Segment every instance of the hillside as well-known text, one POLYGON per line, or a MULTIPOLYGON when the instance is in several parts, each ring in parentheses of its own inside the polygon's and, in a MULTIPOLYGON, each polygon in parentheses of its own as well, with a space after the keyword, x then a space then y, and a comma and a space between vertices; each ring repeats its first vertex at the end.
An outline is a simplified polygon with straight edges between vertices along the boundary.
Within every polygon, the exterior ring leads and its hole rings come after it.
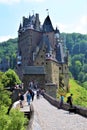
POLYGON ((7 69, 10 68, 14 69, 15 65, 16 65, 16 61, 17 47, 17 38, 13 39, 9 39, 8 41, 2 42, 0 44, 0 67, 3 72, 3 66, 7 66, 7 65, 9 66, 5 68, 7 69))
POLYGON ((78 84, 74 79, 70 79, 69 84, 70 88, 70 92, 66 94, 65 100, 65 102, 67 97, 71 92, 73 95, 73 104, 85 107, 87 107, 87 90, 79 85, 78 84))

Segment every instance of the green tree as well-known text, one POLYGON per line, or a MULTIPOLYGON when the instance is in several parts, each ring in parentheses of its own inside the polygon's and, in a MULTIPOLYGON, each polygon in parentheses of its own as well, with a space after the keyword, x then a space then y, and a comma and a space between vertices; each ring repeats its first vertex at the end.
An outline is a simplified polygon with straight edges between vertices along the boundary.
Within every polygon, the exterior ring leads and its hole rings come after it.
POLYGON ((82 65, 80 61, 79 60, 75 60, 77 61, 74 61, 73 65, 72 63, 73 68, 72 66, 71 71, 73 75, 73 77, 77 80, 78 80, 78 76, 80 71, 81 71, 82 67, 82 65))
POLYGON ((84 64, 82 68, 82 71, 86 73, 87 73, 87 64, 84 64))
POLYGON ((87 88, 87 81, 86 81, 82 83, 82 85, 86 90, 87 88))
POLYGON ((10 113, 8 114, 7 114, 10 103, 11 105, 11 100, 10 95, 11 93, 5 89, 4 85, 2 84, 3 76, 4 75, 3 72, 0 72, 0 130, 25 130, 26 128, 25 129, 25 124, 26 124, 28 120, 24 117, 24 113, 21 112, 17 109, 11 109, 10 113))
POLYGON ((87 72, 84 76, 84 82, 87 81, 87 72))
POLYGON ((21 82, 21 81, 18 76, 15 72, 16 71, 14 71, 10 69, 4 73, 2 77, 2 83, 3 83, 5 87, 12 87, 17 84, 20 84, 21 82))
POLYGON ((84 72, 81 71, 78 75, 78 80, 81 82, 85 81, 84 80, 84 72))
POLYGON ((9 124, 7 129, 5 130, 11 130, 9 129, 14 130, 25 130, 25 125, 27 122, 28 121, 27 118, 24 117, 24 113, 21 112, 17 110, 13 109, 12 109, 10 113, 9 117, 11 121, 9 124))

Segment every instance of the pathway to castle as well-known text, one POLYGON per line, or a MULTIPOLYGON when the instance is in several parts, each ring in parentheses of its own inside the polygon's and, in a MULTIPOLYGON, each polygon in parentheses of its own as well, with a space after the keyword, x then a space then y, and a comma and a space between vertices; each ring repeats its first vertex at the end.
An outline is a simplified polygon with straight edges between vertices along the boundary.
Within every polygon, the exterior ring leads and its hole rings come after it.
MULTIPOLYGON (((65 111, 61 109, 59 109, 50 104, 48 101, 41 96, 39 99, 37 99, 35 98, 33 102, 30 103, 33 104, 34 108, 34 117, 32 126, 32 130, 87 130, 87 118, 81 116, 77 114, 71 113, 70 115, 68 111, 65 111)), ((26 110, 28 107, 27 105, 26 110)), ((25 109, 25 108, 26 107, 22 108, 25 109)))

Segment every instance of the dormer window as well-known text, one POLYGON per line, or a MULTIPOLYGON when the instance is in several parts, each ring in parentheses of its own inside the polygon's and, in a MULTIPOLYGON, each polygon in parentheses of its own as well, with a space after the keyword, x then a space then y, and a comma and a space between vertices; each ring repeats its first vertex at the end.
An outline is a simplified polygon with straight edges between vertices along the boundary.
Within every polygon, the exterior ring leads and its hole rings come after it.
POLYGON ((17 64, 19 67, 21 65, 21 61, 18 61, 17 64))
POLYGON ((46 57, 49 58, 50 56, 49 52, 48 54, 47 52, 46 57))

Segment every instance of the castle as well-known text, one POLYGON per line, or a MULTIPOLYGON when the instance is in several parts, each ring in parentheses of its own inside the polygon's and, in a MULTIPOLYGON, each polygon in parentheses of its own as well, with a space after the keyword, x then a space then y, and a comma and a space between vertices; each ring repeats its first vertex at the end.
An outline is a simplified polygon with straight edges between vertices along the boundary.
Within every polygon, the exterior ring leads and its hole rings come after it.
POLYGON ((57 28, 55 29, 53 28, 51 20, 49 14, 44 21, 43 25, 40 24, 39 15, 40 14, 34 14, 31 16, 30 14, 28 18, 23 17, 23 23, 20 23, 19 29, 18 32, 18 45, 17 64, 17 72, 19 76, 23 81, 25 84, 25 86, 28 86, 29 82, 32 81, 39 84, 40 87, 45 87, 51 86, 53 89, 53 86, 56 86, 57 88, 62 87, 66 90, 68 89, 69 73, 68 75, 68 51, 65 49, 64 40, 61 36, 60 32, 57 28))

